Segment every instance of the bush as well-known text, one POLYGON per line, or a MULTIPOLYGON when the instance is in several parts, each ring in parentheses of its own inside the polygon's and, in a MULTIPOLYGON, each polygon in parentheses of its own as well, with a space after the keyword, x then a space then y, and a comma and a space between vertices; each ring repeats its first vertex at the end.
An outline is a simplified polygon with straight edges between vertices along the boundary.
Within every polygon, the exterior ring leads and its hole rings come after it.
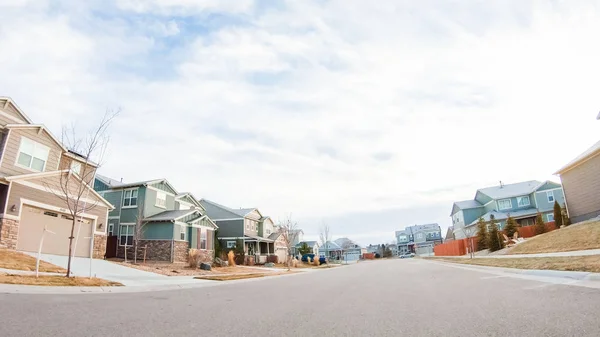
POLYGON ((377 254, 376 252, 375 257, 377 259, 381 258, 381 256, 378 252, 377 254))
POLYGON ((490 251, 491 252, 497 251, 503 248, 503 241, 500 237, 500 232, 499 232, 497 224, 493 216, 490 216, 490 227, 491 227, 488 238, 487 244, 490 251))
POLYGON ((534 231, 535 229, 535 234, 538 235, 542 234, 546 232, 546 228, 545 223, 544 223, 542 214, 538 212, 536 216, 535 223, 534 227, 535 225, 534 231))
POLYGON ((197 249, 193 249, 193 248, 188 250, 188 263, 190 268, 198 268, 200 261, 200 251, 197 249))
POLYGON ((489 235, 488 234, 487 225, 484 220, 483 218, 479 218, 477 226, 478 230, 477 237, 478 239, 477 250, 483 250, 488 248, 488 243, 487 245, 489 235))
POLYGON ((554 206, 553 212, 555 224, 557 229, 560 228, 563 224, 563 220, 562 209, 558 201, 555 201, 554 206))
POLYGON ((506 221, 506 225, 504 229, 505 234, 510 238, 512 238, 515 232, 517 232, 517 223, 515 219, 509 216, 506 221))

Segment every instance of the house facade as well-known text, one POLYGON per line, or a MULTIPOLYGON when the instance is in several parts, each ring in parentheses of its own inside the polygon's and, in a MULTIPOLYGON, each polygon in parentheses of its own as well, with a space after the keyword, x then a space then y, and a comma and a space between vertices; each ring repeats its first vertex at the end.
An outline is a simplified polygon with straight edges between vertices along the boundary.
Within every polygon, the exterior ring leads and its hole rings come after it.
POLYGON ((559 175, 561 180, 565 197, 567 212, 573 223, 575 223, 600 216, 600 183, 600 141, 591 147, 555 173, 559 175))
POLYGON ((359 260, 362 254, 362 249, 360 245, 348 238, 339 238, 333 241, 342 248, 342 259, 349 261, 359 260))
POLYGON ((234 209, 203 198, 200 203, 206 210, 208 216, 216 223, 219 228, 217 237, 224 251, 227 251, 235 248, 238 242, 242 242, 246 256, 253 256, 256 263, 265 263, 267 260, 267 256, 277 254, 278 259, 285 261, 287 254, 287 248, 273 221, 269 216, 265 216, 256 208, 246 208, 234 209))
POLYGON ((441 227, 436 223, 431 224, 407 226, 404 230, 397 231, 395 232, 397 245, 397 252, 398 256, 410 253, 414 253, 418 255, 428 255, 433 253, 433 247, 438 244, 442 243, 441 227))
POLYGON ((507 219, 509 215, 517 221, 520 226, 533 225, 538 211, 542 213, 545 222, 554 221, 553 214, 553 208, 556 200, 561 206, 565 203, 562 186, 557 183, 550 181, 541 182, 535 180, 512 184, 502 184, 477 190, 474 200, 466 200, 453 203, 451 215, 455 239, 461 239, 477 235, 476 225, 480 217, 488 223, 493 215, 500 230, 504 228, 507 219))
POLYGON ((107 243, 106 256, 124 258, 132 259, 135 254, 134 242, 137 237, 137 258, 144 256, 149 260, 177 262, 186 262, 188 258, 188 249, 193 248, 197 249, 202 253, 201 262, 211 262, 214 255, 214 235, 217 225, 206 215, 206 211, 191 193, 178 193, 172 185, 165 179, 160 179, 129 183, 124 183, 98 174, 94 184, 95 189, 116 207, 108 214, 107 243))
POLYGON ((10 98, 0 96, 0 245, 13 249, 30 252, 37 252, 41 237, 45 232, 42 253, 60 255, 68 255, 71 229, 75 220, 73 245, 75 257, 103 257, 106 243, 107 217, 113 206, 92 189, 90 184, 94 177, 97 165, 80 155, 67 149, 44 125, 34 124, 10 98), (80 210, 76 215, 74 209, 80 210))
MULTIPOLYGON (((312 250, 311 252, 312 254, 319 255, 319 243, 316 241, 302 241, 295 245, 295 251, 298 252, 299 252, 299 249, 305 244, 312 250)), ((297 253, 293 255, 297 255, 298 253, 297 253)))

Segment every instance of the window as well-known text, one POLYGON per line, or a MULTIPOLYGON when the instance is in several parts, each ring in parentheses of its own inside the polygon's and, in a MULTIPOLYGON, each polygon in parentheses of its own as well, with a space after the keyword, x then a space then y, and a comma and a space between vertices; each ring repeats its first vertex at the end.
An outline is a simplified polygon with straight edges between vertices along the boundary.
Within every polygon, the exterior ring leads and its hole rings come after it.
POLYGON ((547 196, 548 203, 554 203, 555 201, 554 195, 553 191, 548 191, 546 192, 547 196))
POLYGON ((498 206, 500 210, 503 210, 512 208, 512 203, 510 199, 503 199, 498 201, 498 206))
POLYGON ((136 207, 137 205, 138 190, 136 189, 132 189, 134 190, 125 190, 124 193, 123 206, 126 207, 136 207))
POLYGON ((122 246, 131 246, 133 243, 133 237, 135 225, 133 224, 129 225, 125 225, 121 224, 120 228, 119 239, 119 245, 122 246))
POLYGON ((33 170, 42 172, 45 168, 46 163, 49 155, 49 148, 22 136, 21 140, 18 157, 17 158, 17 164, 20 166, 33 169, 33 170))
POLYGON ((200 249, 207 249, 207 230, 200 229, 200 249))
POLYGON ((547 222, 553 222, 554 220, 554 215, 552 214, 547 214, 547 222))
POLYGON ((251 221, 251 230, 254 231, 256 230, 255 223, 254 221, 251 221))
POLYGON ((187 210, 192 209, 192 206, 180 202, 179 205, 179 210, 187 210))
POLYGON ((58 217, 58 214, 53 212, 46 211, 42 214, 53 217, 58 217))
POLYGON ((247 219, 243 220, 246 222, 246 230, 250 230, 250 220, 247 219))
POLYGON ((109 236, 113 236, 114 230, 114 225, 113 223, 109 223, 108 228, 108 234, 109 236))
POLYGON ((156 204, 155 204, 157 207, 166 208, 166 194, 162 192, 157 192, 156 199, 156 204))
POLYGON ((75 173, 80 174, 81 170, 81 163, 78 162, 73 160, 71 163, 70 167, 71 171, 75 173))
POLYGON ((180 226, 180 240, 182 241, 186 241, 187 227, 185 226, 180 226))
POLYGON ((517 197, 517 201, 518 207, 523 207, 530 206, 530 200, 529 196, 524 196, 520 197, 517 197))
POLYGON ((227 248, 235 248, 236 246, 236 241, 227 241, 227 248))

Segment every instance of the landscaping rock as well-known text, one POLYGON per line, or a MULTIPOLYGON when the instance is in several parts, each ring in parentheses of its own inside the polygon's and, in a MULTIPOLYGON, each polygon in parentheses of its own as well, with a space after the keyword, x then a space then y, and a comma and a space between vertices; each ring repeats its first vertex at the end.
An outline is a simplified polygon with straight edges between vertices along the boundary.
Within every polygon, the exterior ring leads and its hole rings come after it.
POLYGON ((265 265, 263 266, 270 268, 271 268, 275 267, 275 264, 273 263, 265 263, 265 265))
POLYGON ((203 270, 210 271, 211 269, 211 268, 210 264, 202 263, 200 265, 200 269, 203 270))

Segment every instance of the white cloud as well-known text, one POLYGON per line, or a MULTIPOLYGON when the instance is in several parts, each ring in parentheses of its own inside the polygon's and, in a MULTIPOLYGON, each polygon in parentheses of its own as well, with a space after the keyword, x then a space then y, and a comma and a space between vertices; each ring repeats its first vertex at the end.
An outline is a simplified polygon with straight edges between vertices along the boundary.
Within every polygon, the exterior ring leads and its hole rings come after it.
MULTIPOLYGON (((476 188, 498 183, 549 178, 555 170, 597 140, 599 125, 593 121, 597 111, 600 47, 595 43, 600 26, 600 14, 590 1, 567 5, 507 3, 451 6, 442 3, 434 8, 422 3, 400 4, 391 0, 374 3, 339 1, 317 2, 287 2, 284 8, 259 10, 252 2, 124 1, 108 12, 113 17, 100 19, 87 9, 49 11, 47 7, 12 7, 0 14, 0 61, 6 73, 0 79, 0 92, 12 96, 31 117, 56 129, 73 119, 85 125, 108 106, 124 108, 116 124, 104 173, 127 180, 167 177, 179 188, 236 207, 255 205, 276 217, 292 211, 299 219, 334 218, 336 214, 442 204, 472 197, 476 188), (207 22, 211 12, 232 18, 216 25, 207 22), (143 16, 149 13, 147 30, 127 15, 143 16), (162 40, 177 37, 177 42, 162 40)), ((450 217, 436 209, 431 215, 419 213, 422 219, 395 218, 398 227, 415 222, 439 221, 447 226, 450 217)), ((316 223, 302 224, 314 230, 316 223)))

